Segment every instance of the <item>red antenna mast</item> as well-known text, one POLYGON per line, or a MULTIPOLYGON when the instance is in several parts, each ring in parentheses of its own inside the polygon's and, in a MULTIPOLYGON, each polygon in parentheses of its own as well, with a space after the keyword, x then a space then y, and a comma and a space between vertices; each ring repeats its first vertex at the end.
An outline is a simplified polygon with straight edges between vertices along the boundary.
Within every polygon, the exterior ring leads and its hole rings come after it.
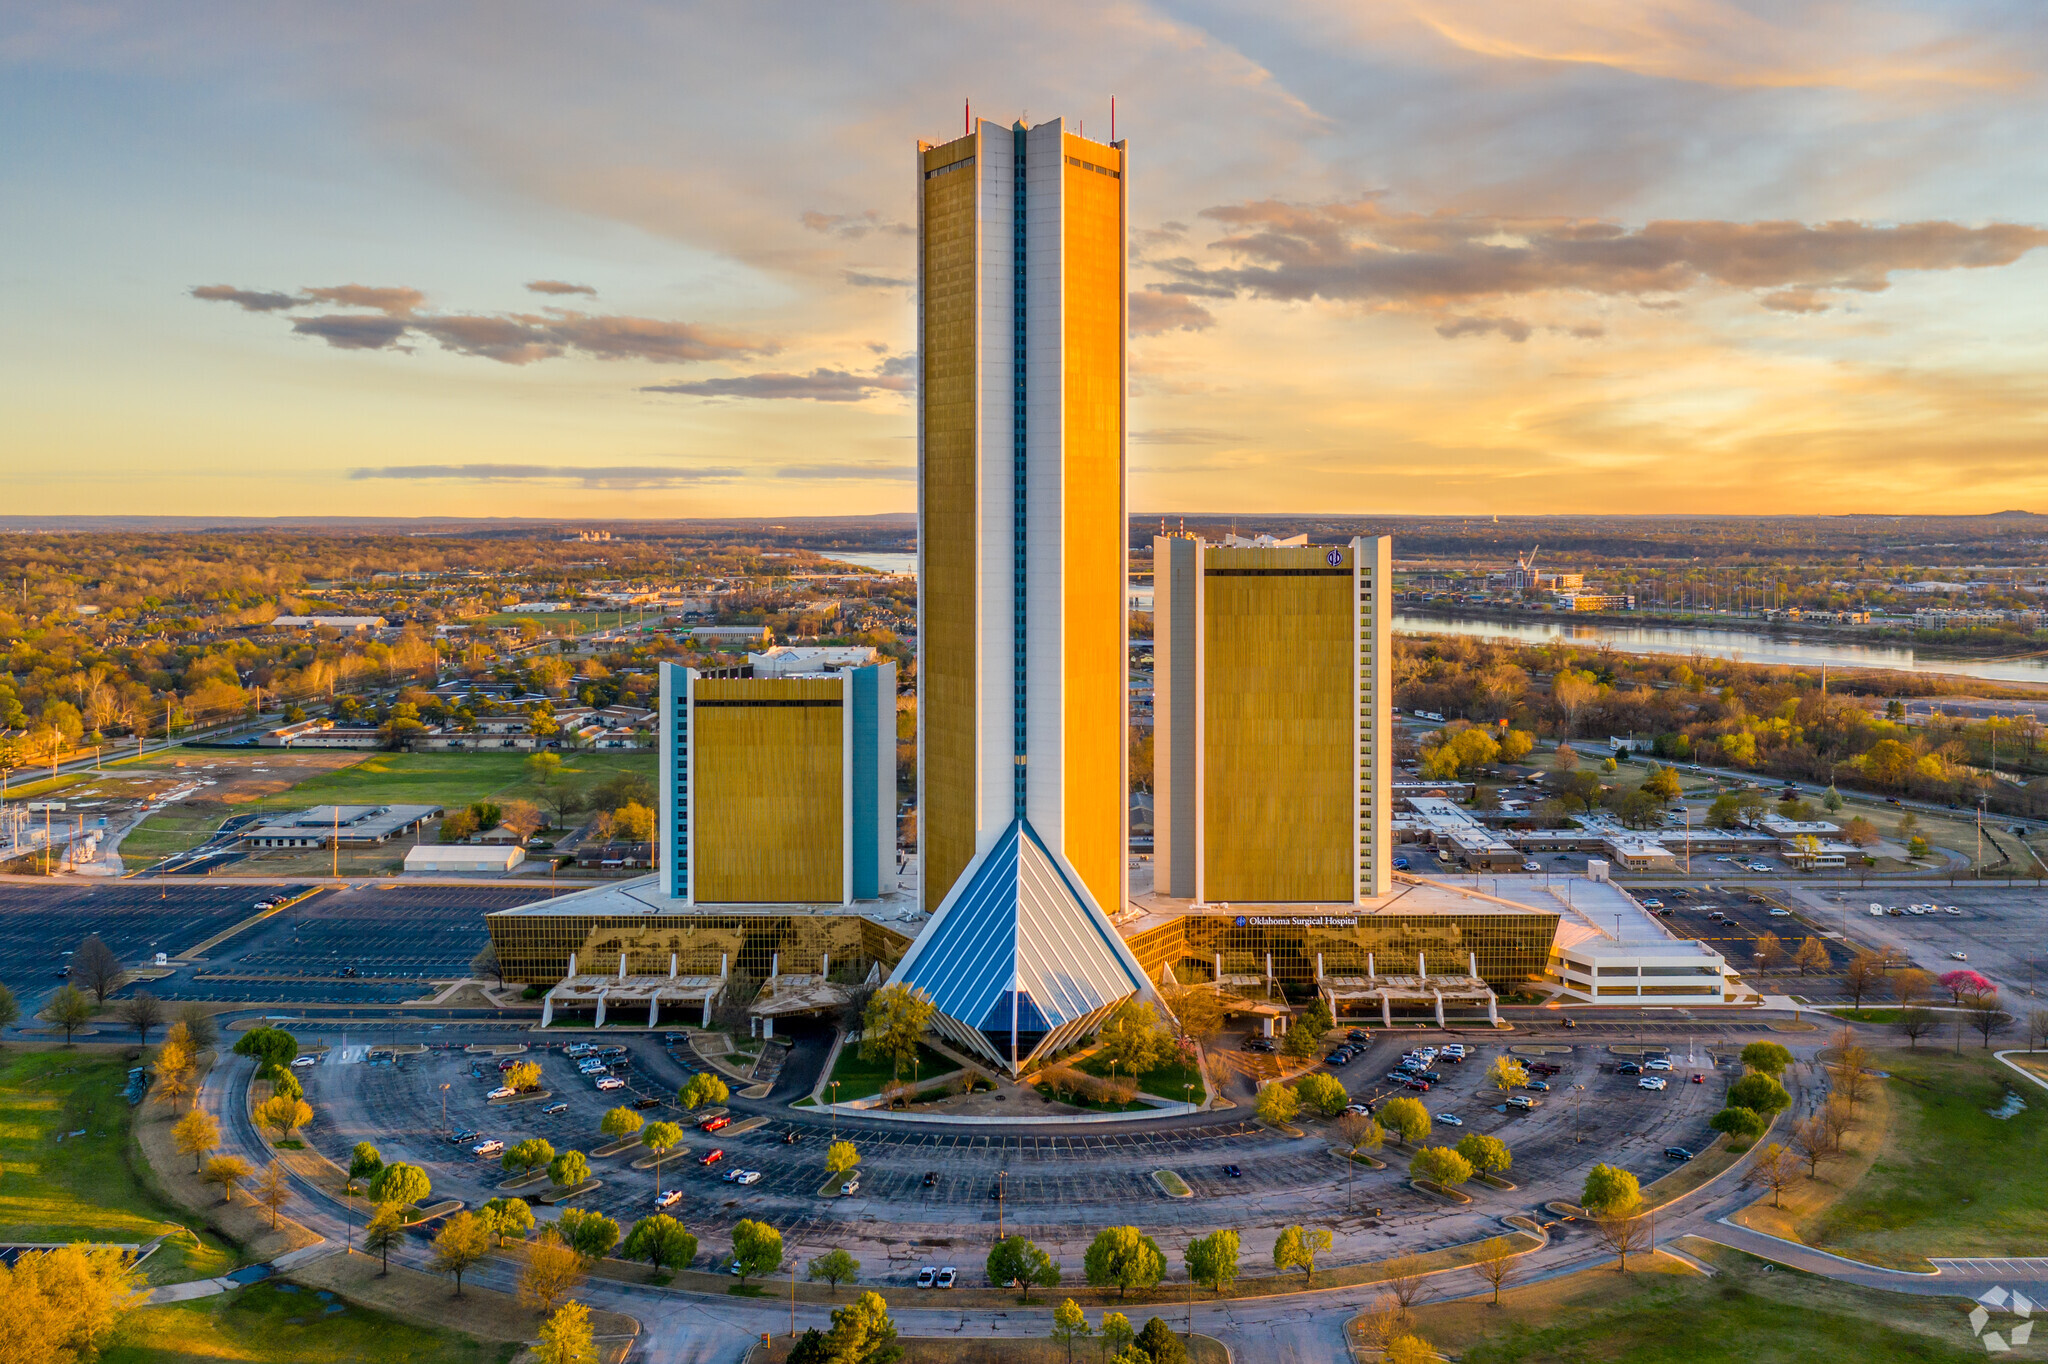
POLYGON ((963 136, 971 134, 971 100, 963 99, 963 136))
POLYGON ((1110 102, 1111 135, 1110 142, 1113 146, 1116 140, 1115 131, 1115 97, 1112 96, 1110 102))

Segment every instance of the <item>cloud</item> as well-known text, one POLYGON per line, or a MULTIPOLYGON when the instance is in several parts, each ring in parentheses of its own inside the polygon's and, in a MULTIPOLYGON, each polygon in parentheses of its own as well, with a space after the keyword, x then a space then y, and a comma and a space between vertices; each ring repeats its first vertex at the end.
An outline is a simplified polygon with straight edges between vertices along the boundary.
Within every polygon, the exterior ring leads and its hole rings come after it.
POLYGON ((425 301, 424 293, 414 288, 365 286, 352 284, 305 290, 309 300, 338 306, 372 309, 396 317, 409 316, 425 301))
POLYGON ((1808 288, 1796 288, 1774 292, 1766 295, 1760 300, 1763 307, 1776 311, 1800 314, 1817 313, 1827 311, 1831 305, 1827 299, 1808 288))
POLYGON ((1204 210, 1230 232, 1214 246, 1242 263, 1206 269, 1187 261, 1161 263, 1184 283, 1285 301, 1317 299, 1443 307, 1456 302, 1564 291, 1601 295, 1672 294, 1707 285, 1744 289, 1849 289, 1876 293, 1889 287, 1893 272, 1988 268, 2008 265, 2048 241, 2048 230, 2015 223, 1970 227, 1948 221, 1924 221, 1886 226, 1846 220, 1810 225, 1797 222, 1653 221, 1637 229, 1602 220, 1510 217, 1475 213, 1404 213, 1387 209, 1377 195, 1315 206, 1268 200, 1204 210))
POLYGON ((880 372, 869 375, 822 367, 805 374, 774 372, 645 386, 639 391, 707 398, 796 399, 829 402, 858 402, 880 392, 910 392, 915 382, 909 375, 887 373, 894 361, 885 362, 880 372))
POLYGON ((467 463, 450 465, 425 464, 353 468, 350 473, 351 480, 451 480, 488 483, 519 482, 572 482, 589 489, 644 489, 707 483, 723 483, 747 477, 751 471, 726 465, 681 470, 665 466, 552 466, 532 464, 467 463))
POLYGON ((1533 330, 1529 324, 1516 318, 1496 316, 1470 316, 1444 320, 1435 327, 1437 334, 1447 339, 1496 333, 1511 341, 1518 343, 1526 342, 1533 330))
POLYGON ((909 481, 916 477, 915 464, 845 463, 819 463, 813 464, 785 466, 777 470, 777 476, 786 479, 809 480, 863 480, 909 481))
POLYGON ((532 292, 548 295, 564 295, 579 294, 593 296, 597 295, 597 290, 591 286, 544 279, 526 282, 525 288, 532 292))
POLYGON ((1158 428, 1130 431, 1127 436, 1128 443, 1136 445, 1188 446, 1199 445, 1228 445, 1241 443, 1244 438, 1238 434, 1210 428, 1194 427, 1158 428))
POLYGON ((900 288, 914 286, 915 280, 907 277, 886 276, 848 270, 843 273, 843 277, 848 284, 858 287, 891 288, 900 288))
POLYGON ((1128 299, 1129 328, 1132 336, 1154 335, 1174 330, 1197 331, 1214 326, 1214 318, 1205 308, 1180 294, 1148 290, 1129 294, 1128 299))
POLYGON ((292 319, 295 334, 318 337, 334 348, 346 350, 373 350, 397 347, 408 331, 408 321, 398 318, 352 314, 329 314, 292 319))
POLYGON ((228 285, 195 286, 189 291, 193 297, 203 300, 231 302, 248 311, 265 312, 292 308, 300 305, 307 300, 276 292, 260 292, 244 290, 228 285))
MULTIPOLYGON (((403 343, 415 335, 430 338, 447 351, 519 366, 572 353, 601 360, 637 359, 668 363, 740 359, 774 354, 780 347, 773 341, 691 323, 622 315, 596 314, 552 308, 540 313, 465 314, 419 312, 425 293, 414 288, 349 285, 306 289, 300 296, 256 292, 222 285, 194 288, 195 298, 234 302, 253 312, 288 309, 320 302, 374 310, 381 315, 329 314, 291 318, 294 333, 321 338, 334 348, 350 350, 407 349, 403 343)), ((561 292, 588 288, 541 280, 561 292)))
POLYGON ((872 233, 906 237, 915 235, 915 227, 902 222, 884 221, 876 211, 869 210, 859 214, 828 214, 817 211, 806 211, 801 216, 801 223, 810 231, 857 241, 872 233))

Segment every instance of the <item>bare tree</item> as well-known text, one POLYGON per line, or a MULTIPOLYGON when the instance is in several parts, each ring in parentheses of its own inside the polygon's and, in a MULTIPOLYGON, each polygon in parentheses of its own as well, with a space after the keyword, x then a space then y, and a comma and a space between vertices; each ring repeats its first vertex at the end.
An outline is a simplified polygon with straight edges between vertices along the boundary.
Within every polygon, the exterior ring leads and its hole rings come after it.
POLYGON ((115 954, 96 933, 87 937, 73 954, 70 966, 70 979, 74 985, 93 994, 97 1004, 104 1005, 107 998, 121 983, 124 970, 115 954))
POLYGON ((273 1230, 278 1227, 281 1208, 290 1200, 290 1188, 288 1178, 277 1160, 273 1159, 253 1187, 252 1196, 257 1204, 270 1212, 273 1230))
POLYGON ((138 1032, 138 1041, 146 1044, 149 1030, 163 1023, 166 1016, 165 1006, 160 999, 147 991, 139 991, 130 997, 117 1003, 112 1011, 115 1017, 138 1032))
POLYGON ((1838 1144, 1825 1118, 1818 1113, 1794 1123, 1791 1145, 1808 1165, 1809 1178, 1817 1178, 1818 1163, 1837 1154, 1838 1144))
POLYGON ((1492 1288, 1492 1304, 1498 1307, 1501 1288, 1518 1272, 1517 1255, 1513 1242, 1504 1237, 1494 1237, 1483 1243, 1478 1250, 1478 1256, 1473 1265, 1474 1272, 1492 1288))
POLYGON ((1776 1143, 1770 1143, 1760 1152, 1752 1169, 1753 1178, 1773 1191, 1774 1207, 1782 1207, 1782 1192, 1797 1179, 1797 1158, 1793 1152, 1776 1143))
POLYGON ((1383 1274, 1382 1283, 1386 1291, 1404 1310, 1413 1306, 1423 1290, 1425 1279, 1419 1258, 1411 1256, 1402 1256, 1385 1262, 1382 1267, 1383 1274))
POLYGON ((1937 1028, 1939 1020, 1936 1014, 1925 1008, 1909 1007, 1901 1010, 1894 1025, 1896 1031, 1909 1039, 1909 1046, 1915 1048, 1919 1039, 1932 1034, 1937 1028))
POLYGON ((1844 970, 1844 984, 1851 994, 1854 1006, 1860 1009, 1863 999, 1885 976, 1884 960, 1878 953, 1867 950, 1856 953, 1844 970))
POLYGON ((1909 1008, 1921 1001, 1933 996, 1936 986, 1935 977, 1929 972, 1915 968, 1908 968, 1897 972, 1889 978, 1889 985, 1894 996, 1903 1007, 1909 1008))
POLYGON ((504 973, 494 943, 488 942, 475 955, 469 964, 473 976, 479 980, 487 978, 494 979, 501 987, 504 983, 504 973))
POLYGON ((1640 1207, 1639 1202, 1626 1211, 1616 1214, 1594 1216, 1592 1220, 1603 1244, 1618 1256, 1618 1271, 1625 1274, 1627 1257, 1630 1253, 1639 1252, 1648 1247, 1651 1228, 1650 1216, 1636 1210, 1640 1207))
POLYGON ((2027 1021, 2027 1032, 2029 1049, 2040 1050, 2048 1046, 2048 1009, 2035 1009, 2029 1013, 2027 1021))
POLYGON ((1357 1319, 1357 1329, 1360 1343, 1370 1350, 1384 1352, 1393 1340, 1411 1333, 1414 1325, 1414 1317, 1408 1306, 1391 1292, 1379 1293, 1357 1319))
POLYGON ((177 1020, 185 1024, 195 1054, 213 1048, 218 1038, 218 1028, 212 1012, 203 1005, 196 1003, 186 1003, 178 1009, 177 1020))
POLYGON ((1830 1098, 1818 1116, 1826 1124, 1835 1147, 1839 1150, 1846 1134, 1854 1124, 1853 1106, 1839 1095, 1830 1098))
POLYGON ((2013 1015, 1999 1007, 1996 997, 1987 995, 1971 1000, 1965 1014, 1970 1026, 1981 1034, 1983 1048, 1988 1048, 1991 1037, 2010 1028, 2015 1021, 2013 1015))
POLYGON ((1783 964, 1786 955, 1782 940, 1775 932, 1766 930, 1755 939, 1754 958, 1759 972, 1768 973, 1783 964))

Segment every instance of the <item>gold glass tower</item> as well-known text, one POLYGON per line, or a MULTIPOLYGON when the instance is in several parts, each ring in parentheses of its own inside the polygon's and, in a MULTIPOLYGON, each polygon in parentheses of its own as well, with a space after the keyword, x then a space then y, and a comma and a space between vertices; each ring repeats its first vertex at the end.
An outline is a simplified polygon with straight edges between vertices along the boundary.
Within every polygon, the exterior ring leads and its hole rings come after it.
POLYGON ((1127 882, 1127 632, 1124 465, 1126 144, 1086 141, 1056 120, 1030 128, 979 121, 957 141, 918 144, 919 286, 919 834, 923 907, 936 915, 896 973, 931 993, 954 1040, 1013 1066, 1072 1035, 1146 983, 1105 916, 1123 907, 1127 882))

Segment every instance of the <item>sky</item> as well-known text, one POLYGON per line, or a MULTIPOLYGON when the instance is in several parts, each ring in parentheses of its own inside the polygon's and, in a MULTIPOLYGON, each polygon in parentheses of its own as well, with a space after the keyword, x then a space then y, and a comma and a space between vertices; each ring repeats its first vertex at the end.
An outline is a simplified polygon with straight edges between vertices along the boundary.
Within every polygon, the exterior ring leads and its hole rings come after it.
POLYGON ((1304 0, 1275 4, 545 3, 0 4, 0 508, 10 513, 625 517, 862 515, 915 508, 914 144, 958 135, 964 103, 995 120, 1066 118, 1130 141, 1131 285, 1129 504, 1137 512, 2048 512, 2048 31, 2035 0, 1304 0))

